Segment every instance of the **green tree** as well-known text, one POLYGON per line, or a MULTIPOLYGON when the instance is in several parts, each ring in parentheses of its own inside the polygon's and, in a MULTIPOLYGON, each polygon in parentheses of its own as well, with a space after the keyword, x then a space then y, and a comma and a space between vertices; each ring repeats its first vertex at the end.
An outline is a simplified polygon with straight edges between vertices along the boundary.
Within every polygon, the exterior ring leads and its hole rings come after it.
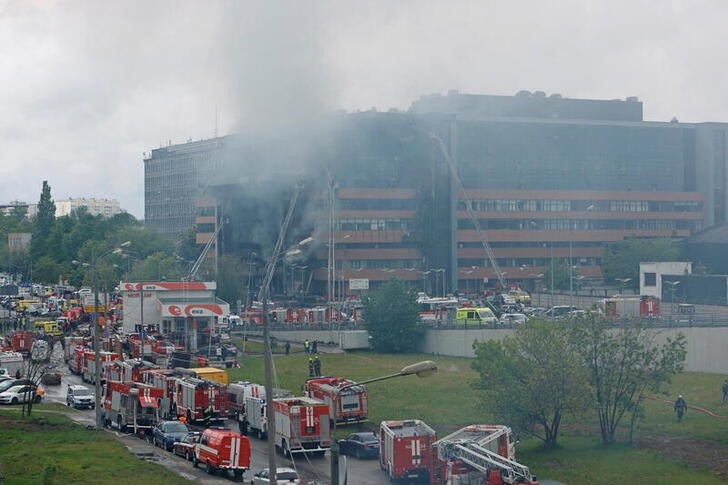
POLYGON ((424 335, 424 329, 420 321, 419 311, 414 291, 408 291, 401 281, 394 279, 385 283, 364 300, 364 324, 371 338, 373 350, 388 353, 402 353, 418 351, 420 343, 424 335))
POLYGON ((634 237, 629 238, 609 246, 605 250, 603 264, 604 271, 607 278, 613 281, 617 278, 623 279, 630 278, 632 285, 639 285, 639 262, 678 261, 680 256, 680 250, 678 244, 670 238, 647 239, 634 237))
POLYGON ((614 443, 616 430, 625 416, 630 416, 630 438, 636 422, 644 414, 643 403, 646 391, 658 391, 661 384, 668 382, 672 376, 682 370, 686 354, 686 337, 680 333, 674 338, 667 338, 664 344, 657 344, 641 323, 628 324, 615 328, 612 323, 596 317, 580 319, 570 324, 570 340, 581 355, 585 366, 588 370, 594 405, 598 414, 602 441, 606 444, 614 443))
POLYGON ((57 283, 61 272, 61 266, 49 256, 41 256, 35 263, 33 267, 33 277, 34 281, 49 283, 57 283))
POLYGON ((507 337, 501 341, 491 340, 474 343, 475 359, 471 365, 481 376, 472 386, 481 391, 484 406, 500 421, 510 423, 516 431, 538 438, 548 446, 556 445, 562 419, 569 413, 576 415, 581 414, 588 406, 588 375, 578 353, 571 346, 566 325, 558 322, 533 321, 515 329, 513 337, 507 337))
MULTIPOLYGON (((553 269, 553 289, 558 290, 566 290, 570 288, 570 279, 571 275, 569 271, 568 266, 560 264, 554 264, 553 269)), ((544 273, 543 280, 546 287, 550 289, 552 284, 552 279, 551 266, 549 265, 544 273)))
POLYGON ((47 181, 43 181, 41 193, 37 209, 37 213, 35 218, 31 243, 31 255, 34 261, 46 254, 48 239, 55 222, 55 212, 56 208, 51 196, 51 188, 47 181))

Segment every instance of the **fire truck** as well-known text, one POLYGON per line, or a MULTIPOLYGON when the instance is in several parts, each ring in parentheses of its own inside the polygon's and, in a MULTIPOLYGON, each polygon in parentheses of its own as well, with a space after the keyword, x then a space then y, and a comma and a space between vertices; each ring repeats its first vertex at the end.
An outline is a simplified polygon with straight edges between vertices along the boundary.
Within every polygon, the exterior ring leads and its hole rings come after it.
POLYGON ((24 355, 29 355, 33 343, 35 339, 34 333, 29 331, 16 331, 11 336, 11 343, 12 351, 19 352, 24 355))
POLYGON ((175 385, 175 391, 173 403, 173 414, 180 416, 185 416, 188 422, 204 422, 224 420, 227 415, 227 398, 225 386, 215 381, 190 377, 176 378, 175 385))
MULTIPOLYGON (((247 413, 247 418, 251 432, 255 432, 260 440, 267 436, 267 418, 266 397, 265 386, 253 383, 249 383, 243 387, 243 405, 242 412, 247 413)), ((294 397, 291 392, 283 389, 273 388, 273 399, 294 397)))
POLYGON ((155 368, 154 364, 140 359, 129 359, 124 361, 116 360, 109 363, 103 370, 107 381, 136 382, 143 382, 141 375, 142 372, 147 369, 155 368))
POLYGON ((430 485, 500 485, 518 483, 538 485, 537 481, 526 466, 515 461, 515 449, 509 427, 498 425, 472 425, 463 428, 433 443, 431 450, 432 454, 429 465, 430 485))
POLYGON ((355 382, 344 378, 326 376, 307 380, 303 387, 307 396, 322 400, 328 405, 330 410, 329 414, 331 421, 336 420, 337 424, 342 423, 358 423, 367 421, 368 413, 368 396, 366 387, 355 382))
POLYGON ((324 455, 331 445, 330 429, 328 416, 329 412, 328 407, 325 403, 319 400, 307 397, 295 397, 291 398, 273 399, 273 406, 275 415, 276 431, 275 441, 277 449, 290 458, 293 454, 305 453, 320 457, 324 455))
POLYGON ((175 370, 169 369, 143 369, 139 375, 139 380, 144 383, 153 387, 158 388, 163 390, 163 396, 159 403, 159 413, 165 419, 170 419, 177 418, 173 414, 177 381, 180 377, 175 370))
POLYGON ((103 414, 104 425, 108 427, 115 427, 124 432, 130 430, 135 434, 141 431, 151 430, 159 421, 158 402, 163 396, 163 390, 140 383, 132 382, 126 382, 108 381, 104 389, 103 414))
POLYGON ((629 318, 656 318, 660 316, 660 300, 651 296, 614 296, 616 297, 604 299, 604 311, 605 315, 616 319, 629 318))
POLYGON ((432 456, 432 446, 436 439, 436 433, 431 427, 421 420, 404 420, 400 421, 381 421, 379 431, 380 453, 380 466, 388 475, 391 480, 418 478, 422 479, 428 475, 432 456))
POLYGON ((202 434, 198 443, 194 444, 192 459, 194 468, 203 463, 208 474, 214 474, 218 469, 225 470, 232 470, 237 481, 241 479, 244 472, 250 468, 250 457, 251 451, 250 442, 247 438, 225 428, 207 428, 202 434))
MULTIPOLYGON (((96 362, 94 350, 86 350, 83 355, 84 356, 81 376, 83 381, 93 383, 95 384, 95 370, 96 362)), ((108 367, 110 362, 120 360, 120 355, 118 354, 104 351, 100 351, 99 355, 101 363, 101 375, 103 380, 106 373, 104 370, 108 367)))
POLYGON ((131 354, 133 358, 143 358, 147 356, 151 358, 153 350, 153 345, 156 341, 151 338, 143 338, 138 335, 130 335, 128 338, 128 342, 131 354))

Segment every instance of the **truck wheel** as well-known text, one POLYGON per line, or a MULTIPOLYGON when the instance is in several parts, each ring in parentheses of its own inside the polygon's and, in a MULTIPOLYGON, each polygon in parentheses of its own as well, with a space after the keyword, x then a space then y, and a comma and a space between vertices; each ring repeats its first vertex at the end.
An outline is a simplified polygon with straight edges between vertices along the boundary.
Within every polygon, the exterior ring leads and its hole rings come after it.
POLYGON ((241 470, 234 470, 233 473, 235 482, 236 481, 241 481, 241 480, 243 476, 243 471, 241 470))
POLYGON ((210 475, 214 475, 215 473, 215 467, 209 462, 207 462, 206 465, 206 473, 208 473, 210 475))
POLYGON ((187 410, 186 415, 187 423, 192 423, 192 415, 190 410, 187 410))
POLYGON ((193 461, 193 456, 194 456, 192 452, 188 451, 187 452, 185 457, 187 461, 193 461))

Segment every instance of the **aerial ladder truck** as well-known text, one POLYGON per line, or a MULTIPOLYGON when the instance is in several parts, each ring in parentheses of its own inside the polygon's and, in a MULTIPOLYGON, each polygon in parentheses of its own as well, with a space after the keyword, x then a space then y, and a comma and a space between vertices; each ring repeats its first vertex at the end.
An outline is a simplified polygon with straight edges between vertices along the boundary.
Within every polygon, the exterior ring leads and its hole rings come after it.
POLYGON ((461 429, 435 442, 431 448, 434 455, 430 461, 430 485, 493 485, 518 484, 539 485, 535 477, 531 475, 528 467, 515 461, 515 448, 511 438, 511 430, 508 426, 492 425, 472 425, 461 429))

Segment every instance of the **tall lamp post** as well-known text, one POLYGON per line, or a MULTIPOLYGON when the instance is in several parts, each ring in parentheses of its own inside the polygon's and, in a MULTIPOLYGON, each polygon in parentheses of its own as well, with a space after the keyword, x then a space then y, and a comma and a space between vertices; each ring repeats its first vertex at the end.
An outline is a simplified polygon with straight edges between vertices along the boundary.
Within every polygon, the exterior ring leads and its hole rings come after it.
POLYGON ((671 314, 674 314, 674 293, 676 288, 680 283, 680 281, 665 281, 664 283, 668 285, 669 285, 670 289, 671 299, 670 301, 671 305, 671 309, 670 307, 671 314))
MULTIPOLYGON (((435 362, 428 360, 409 365, 403 368, 397 373, 374 378, 351 384, 342 387, 337 390, 337 395, 350 388, 357 386, 408 375, 416 375, 419 377, 428 377, 437 372, 437 366, 435 362)), ((335 417, 332 433, 332 440, 330 452, 331 454, 331 464, 330 476, 332 485, 346 485, 346 478, 344 484, 340 484, 339 455, 339 446, 335 435, 337 426, 335 417)))
POLYGON ((89 267, 92 271, 92 281, 94 293, 94 312, 92 340, 95 364, 94 373, 95 415, 97 428, 102 428, 100 397, 101 399, 101 371, 100 348, 98 317, 99 310, 98 289, 98 263, 105 257, 111 254, 118 254, 122 252, 124 248, 130 246, 132 241, 125 241, 115 248, 97 256, 92 251, 92 256, 91 263, 82 263, 76 260, 71 262, 75 264, 80 264, 85 267, 89 267))

